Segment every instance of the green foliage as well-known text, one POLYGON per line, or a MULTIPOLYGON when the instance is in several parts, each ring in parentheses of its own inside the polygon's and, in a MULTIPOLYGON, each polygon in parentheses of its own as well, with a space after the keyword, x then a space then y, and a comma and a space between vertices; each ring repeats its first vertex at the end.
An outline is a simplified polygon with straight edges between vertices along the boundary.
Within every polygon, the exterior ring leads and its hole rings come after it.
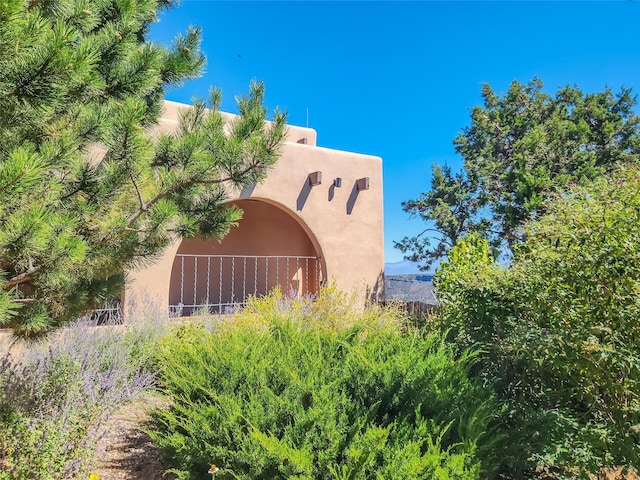
POLYGON ((145 40, 151 23, 157 20, 157 11, 173 6, 172 0, 74 0, 44 1, 8 0, 0 4, 0 229, 0 324, 28 335, 39 335, 119 294, 123 285, 123 272, 159 253, 175 235, 221 237, 242 215, 237 209, 221 206, 229 189, 259 182, 276 160, 285 132, 285 115, 275 112, 272 124, 265 124, 264 86, 254 82, 248 95, 238 100, 240 115, 225 132, 220 107, 220 91, 212 90, 210 102, 199 101, 180 118, 178 133, 168 135, 150 134, 160 112, 165 89, 199 75, 204 62, 198 29, 192 28, 167 47, 145 40))
POLYGON ((573 186, 569 192, 557 196, 546 215, 526 226, 526 240, 516 249, 513 264, 503 269, 491 259, 487 241, 470 237, 460 242, 438 272, 436 284, 443 307, 443 323, 462 347, 475 345, 487 352, 477 367, 477 374, 496 380, 497 393, 510 405, 503 420, 512 444, 518 446, 504 454, 503 462, 513 471, 557 467, 569 478, 597 472, 601 466, 640 465, 640 300, 640 185, 638 168, 630 167, 605 178, 601 178, 585 187, 573 186))
POLYGON ((471 122, 454 141, 455 149, 464 159, 463 170, 455 175, 446 167, 435 166, 430 190, 418 198, 403 203, 404 210, 428 223, 427 228, 416 237, 406 237, 395 245, 413 261, 425 262, 424 269, 428 268, 435 259, 444 257, 450 247, 470 231, 489 238, 494 252, 508 251, 523 239, 522 226, 527 220, 538 217, 547 211, 549 194, 564 191, 570 182, 581 184, 609 172, 619 164, 638 163, 640 151, 640 119, 633 110, 636 101, 630 90, 624 88, 615 96, 610 89, 595 94, 585 94, 576 87, 563 87, 553 96, 542 92, 543 83, 536 79, 525 85, 514 81, 505 95, 499 96, 486 84, 482 90, 484 105, 472 109, 471 122))
POLYGON ((479 478, 481 466, 476 453, 486 441, 484 434, 494 407, 489 392, 466 379, 473 357, 467 353, 454 360, 454 352, 439 337, 410 330, 396 312, 377 307, 358 308, 331 287, 322 292, 317 303, 306 299, 286 299, 279 293, 250 301, 246 311, 218 325, 214 333, 197 326, 185 326, 166 338, 158 350, 161 380, 173 403, 170 409, 156 412, 156 430, 152 436, 168 455, 181 479, 205 478, 210 463, 221 467, 216 478, 267 479, 415 479, 419 478, 464 479, 479 478))

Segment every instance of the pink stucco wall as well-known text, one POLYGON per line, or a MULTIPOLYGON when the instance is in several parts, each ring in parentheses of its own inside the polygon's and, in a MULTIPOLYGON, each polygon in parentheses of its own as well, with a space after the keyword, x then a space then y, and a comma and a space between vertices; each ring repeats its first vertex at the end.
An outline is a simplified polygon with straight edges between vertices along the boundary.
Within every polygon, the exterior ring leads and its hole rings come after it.
MULTIPOLYGON (((382 163, 379 157, 329 149, 316 146, 317 136, 313 129, 290 126, 287 139, 282 155, 263 183, 242 192, 232 192, 230 199, 245 211, 244 218, 221 243, 214 241, 190 240, 183 243, 177 239, 154 264, 128 274, 126 297, 151 298, 161 306, 168 306, 170 294, 174 302, 177 270, 175 257, 178 252, 255 255, 304 255, 320 257, 319 270, 309 277, 335 281, 338 287, 346 291, 359 291, 363 298, 380 299, 383 294, 383 218, 382 163), (310 187, 309 175, 317 171, 322 172, 322 183, 310 187), (358 180, 368 178, 368 190, 357 189, 358 180), (341 187, 335 186, 334 181, 341 178, 341 187)), ((164 115, 160 122, 160 130, 169 132, 176 128, 177 110, 188 106, 166 101, 164 115)), ((310 280, 303 290, 316 288, 310 280)))

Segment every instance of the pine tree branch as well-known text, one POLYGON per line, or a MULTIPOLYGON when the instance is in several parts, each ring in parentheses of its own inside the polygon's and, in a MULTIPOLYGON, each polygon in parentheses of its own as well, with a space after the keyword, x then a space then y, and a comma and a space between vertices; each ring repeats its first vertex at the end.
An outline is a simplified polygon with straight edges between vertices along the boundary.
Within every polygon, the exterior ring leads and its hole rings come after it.
POLYGON ((32 275, 37 272, 41 270, 41 266, 31 266, 27 271, 13 277, 3 284, 2 289, 7 290, 13 286, 28 282, 28 281, 32 280, 32 275))
MULTIPOLYGON (((221 179, 203 180, 193 177, 178 183, 158 194, 143 205, 126 220, 126 227, 129 227, 146 211, 161 200, 181 189, 194 185, 212 185, 225 183, 233 181, 234 176, 229 176, 221 179)), ((238 176, 243 176, 257 169, 257 163, 252 162, 249 166, 240 172, 238 176)))
POLYGON ((19 180, 26 175, 27 171, 24 170, 26 169, 22 169, 20 175, 16 175, 13 180, 12 180, 5 184, 0 186, 0 192, 5 190, 14 185, 18 183, 19 180))
POLYGON ((138 186, 132 173, 131 172, 130 177, 131 181, 136 191, 140 205, 140 209, 144 207, 144 202, 140 191, 138 186))
POLYGON ((67 194, 60 197, 60 201, 64 201, 70 198, 76 194, 82 191, 82 187, 78 187, 67 194))
POLYGON ((437 229, 427 228, 418 233, 414 238, 417 240, 424 235, 429 232, 434 232, 439 234, 444 238, 441 238, 433 236, 429 236, 429 238, 431 238, 447 245, 451 247, 452 246, 451 242, 447 240, 447 236, 441 231, 437 229))
MULTIPOLYGON (((199 180, 192 178, 178 183, 158 194, 143 205, 126 220, 126 226, 129 227, 146 211, 161 200, 165 198, 169 195, 183 188, 198 184, 209 184, 207 185, 219 184, 231 181, 233 177, 224 177, 226 178, 211 180, 199 180)), ((251 169, 247 169, 244 173, 248 172, 251 169)))
MULTIPOLYGON (((163 191, 159 193, 147 202, 141 205, 141 207, 128 217, 125 223, 125 231, 136 231, 136 229, 130 229, 131 225, 137 221, 144 213, 161 200, 181 189, 194 185, 212 185, 221 184, 233 181, 233 176, 229 176, 221 179, 203 180, 193 177, 187 180, 179 182, 163 191)), ((256 169, 256 164, 252 164, 239 173, 242 176, 256 169)), ((96 244, 104 244, 112 235, 110 234, 105 234, 96 244)))
MULTIPOLYGON (((27 81, 20 86, 23 90, 27 86, 31 84, 35 79, 43 76, 46 70, 52 62, 55 55, 51 53, 45 60, 38 70, 34 74, 29 77, 27 81)), ((9 95, 9 97, 17 97, 18 95, 19 87, 16 87, 9 95)))

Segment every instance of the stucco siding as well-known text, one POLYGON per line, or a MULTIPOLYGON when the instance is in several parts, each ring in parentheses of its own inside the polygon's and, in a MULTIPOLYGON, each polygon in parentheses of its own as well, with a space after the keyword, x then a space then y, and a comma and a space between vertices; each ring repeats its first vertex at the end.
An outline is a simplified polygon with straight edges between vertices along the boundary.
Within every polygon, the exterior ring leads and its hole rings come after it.
MULTIPOLYGON (((229 195, 229 201, 246 208, 246 217, 222 242, 197 240, 186 241, 183 247, 178 239, 153 264, 129 273, 125 296, 151 299, 163 307, 168 306, 172 271, 177 253, 186 249, 205 252, 248 254, 256 249, 256 242, 261 245, 260 252, 273 252, 278 255, 296 255, 301 253, 321 257, 322 279, 335 281, 338 287, 346 291, 359 290, 364 298, 381 299, 383 294, 383 217, 382 160, 378 157, 324 148, 315 146, 317 135, 313 129, 290 126, 282 155, 263 183, 229 195), (309 175, 321 171, 321 184, 310 186, 309 175), (358 189, 358 180, 368 178, 368 189, 358 189), (341 187, 336 186, 337 178, 341 179, 341 187), (306 144, 297 142, 306 138, 306 144)), ((159 124, 159 131, 169 132, 176 128, 177 110, 188 107, 167 101, 164 114, 159 124)), ((360 187, 364 188, 365 181, 360 181, 360 187)))

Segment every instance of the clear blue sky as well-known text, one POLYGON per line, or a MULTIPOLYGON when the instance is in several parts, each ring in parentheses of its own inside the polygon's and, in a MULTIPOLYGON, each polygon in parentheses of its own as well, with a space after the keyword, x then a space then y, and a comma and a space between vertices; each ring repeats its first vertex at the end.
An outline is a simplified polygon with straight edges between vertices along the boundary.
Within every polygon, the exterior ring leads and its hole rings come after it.
POLYGON ((385 262, 402 261, 402 254, 393 248, 393 241, 420 231, 423 226, 418 220, 410 220, 399 205, 429 189, 432 163, 448 164, 457 170, 462 163, 452 148, 452 140, 469 122, 470 108, 481 103, 480 86, 487 81, 498 93, 504 93, 513 79, 525 83, 536 76, 544 80, 546 92, 555 93, 561 85, 577 85, 586 92, 600 91, 609 85, 616 93, 624 85, 640 95, 640 1, 490 2, 479 1, 391 2, 286 1, 232 2, 184 0, 181 6, 162 15, 159 23, 153 26, 151 38, 166 43, 190 25, 202 26, 203 47, 208 59, 205 76, 168 93, 168 99, 188 103, 193 95, 205 97, 211 84, 223 89, 223 110, 235 112, 234 96, 245 93, 252 78, 266 83, 266 105, 287 110, 290 124, 306 125, 316 129, 320 146, 382 156, 384 172, 385 262))

